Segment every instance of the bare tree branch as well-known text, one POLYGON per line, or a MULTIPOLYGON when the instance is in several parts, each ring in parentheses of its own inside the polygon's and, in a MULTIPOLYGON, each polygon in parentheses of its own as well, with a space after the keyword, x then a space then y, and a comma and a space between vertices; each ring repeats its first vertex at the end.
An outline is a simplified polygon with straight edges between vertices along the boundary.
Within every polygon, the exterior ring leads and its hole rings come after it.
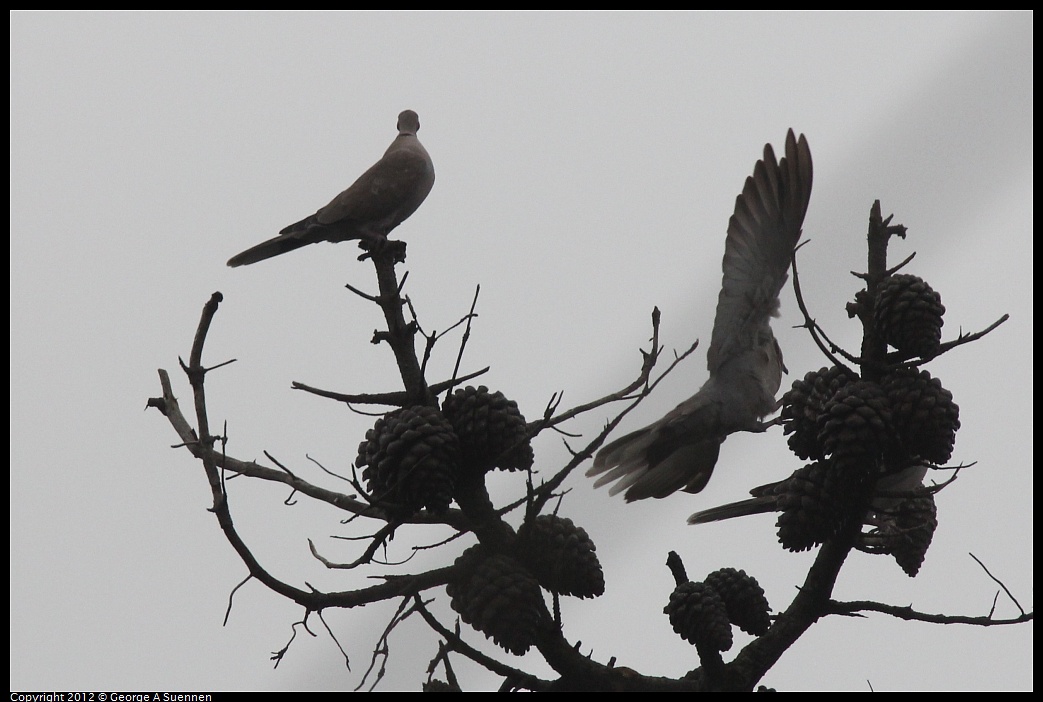
POLYGON ((935 614, 926 613, 915 610, 908 606, 898 606, 869 601, 857 601, 843 602, 831 600, 825 610, 823 614, 835 614, 850 615, 862 612, 877 612, 887 614, 905 620, 942 624, 963 624, 979 626, 990 626, 1007 625, 1023 623, 1034 619, 1034 613, 1023 613, 1017 617, 1008 619, 996 619, 989 616, 978 616, 935 614))

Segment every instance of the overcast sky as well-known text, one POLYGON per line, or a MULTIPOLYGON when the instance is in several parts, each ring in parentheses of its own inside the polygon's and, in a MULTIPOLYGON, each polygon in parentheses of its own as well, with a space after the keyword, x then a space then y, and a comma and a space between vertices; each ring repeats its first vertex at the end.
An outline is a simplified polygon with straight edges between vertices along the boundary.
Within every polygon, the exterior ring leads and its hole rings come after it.
MULTIPOLYGON (((277 671, 268 658, 288 641, 303 611, 253 582, 241 589, 222 628, 230 592, 247 572, 218 529, 203 472, 159 413, 142 409, 160 391, 156 368, 169 369, 181 399, 190 397, 177 357, 187 357, 201 307, 215 289, 225 294, 205 349, 206 364, 239 360, 207 377, 211 426, 228 425, 230 454, 249 460, 269 451, 302 477, 337 488, 306 456, 344 474, 371 420, 289 387, 292 380, 350 393, 395 390, 397 378, 389 349, 368 343, 380 314, 343 285, 376 290, 371 269, 350 245, 316 245, 246 268, 228 269, 224 261, 326 203, 382 154, 401 109, 416 109, 438 177, 428 201, 395 233, 409 242, 407 291, 425 329, 444 330, 467 311, 476 284, 483 287, 463 370, 493 366, 481 382, 506 393, 533 419, 556 391, 574 405, 623 387, 636 375, 656 304, 667 349, 704 344, 620 429, 629 431, 661 416, 703 383, 727 218, 766 141, 781 146, 788 127, 807 135, 816 167, 800 262, 803 287, 813 314, 839 344, 857 351, 861 331, 843 312, 865 267, 864 233, 874 198, 910 231, 892 245, 892 264, 917 251, 909 269, 940 291, 946 308, 944 337, 980 330, 1008 312, 1012 319, 980 342, 960 348, 929 365, 961 407, 954 462, 978 462, 938 497, 939 526, 921 573, 911 580, 887 557, 853 554, 837 582, 837 598, 876 600, 938 613, 985 615, 998 589, 967 554, 974 553, 1029 609, 1033 608, 1032 14, 374 13, 12 13, 11 17, 11 689, 72 690, 352 689, 359 683, 394 602, 325 615, 351 660, 350 671, 319 621, 300 633, 277 671)), ((594 656, 650 674, 676 676, 697 665, 693 649, 674 635, 661 611, 674 584, 663 561, 677 549, 694 579, 725 565, 744 569, 761 581, 773 606, 785 608, 815 555, 781 551, 771 515, 703 527, 686 527, 688 513, 742 497, 750 487, 783 477, 800 465, 777 431, 728 439, 711 484, 701 493, 628 506, 576 473, 560 510, 591 532, 607 575, 607 595, 565 607, 565 635, 594 656)), ((781 690, 1032 689, 1033 627, 936 626, 874 616, 820 621, 762 681, 781 690)), ((386 569, 329 573, 307 551, 308 537, 332 560, 354 560, 360 544, 329 538, 349 532, 334 509, 285 502, 285 489, 231 481, 230 507, 243 536, 277 577, 333 591, 363 587, 386 569)), ((438 643, 422 623, 409 622, 394 633, 384 690, 417 689, 438 643)), ((793 379, 826 363, 802 330, 791 288, 775 327, 793 379)), ((567 459, 559 436, 536 442, 537 469, 551 472, 567 459)), ((392 561, 439 537, 403 529, 387 554, 392 561)), ((429 379, 449 377, 456 339, 437 346, 429 379)), ((462 547, 453 545, 398 569, 406 573, 451 561, 462 547)), ((457 671, 473 689, 496 686, 495 679, 459 658, 457 671)), ((494 483, 498 501, 522 492, 521 476, 499 476, 494 483)), ((569 430, 589 435, 611 415, 607 408, 576 421, 569 430)), ((552 673, 532 654, 516 664, 549 678, 552 673)), ((1018 614, 1002 595, 995 616, 1018 614)))

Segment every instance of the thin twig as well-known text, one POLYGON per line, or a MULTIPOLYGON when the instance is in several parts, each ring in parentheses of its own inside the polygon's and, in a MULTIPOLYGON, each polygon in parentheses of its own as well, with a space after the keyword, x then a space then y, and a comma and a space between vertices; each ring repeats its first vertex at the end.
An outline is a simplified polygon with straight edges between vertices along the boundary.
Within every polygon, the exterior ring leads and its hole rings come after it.
MULTIPOLYGON (((588 403, 579 405, 552 417, 546 416, 540 420, 530 423, 528 428, 531 436, 534 436, 544 429, 559 424, 583 413, 613 402, 632 399, 634 397, 640 399, 648 395, 657 382, 649 384, 650 376, 662 351, 659 345, 659 326, 660 314, 658 308, 654 308, 652 315, 653 325, 652 346, 649 352, 641 351, 643 360, 641 369, 637 378, 625 388, 588 403), (644 386, 640 394, 635 396, 631 394, 644 386)), ((660 376, 659 380, 695 350, 699 343, 697 339, 687 350, 675 358, 668 369, 660 376)))
POLYGON ((389 638, 391 633, 401 622, 406 620, 415 610, 415 606, 406 608, 410 601, 409 598, 403 598, 375 646, 369 667, 367 668, 355 690, 357 692, 364 686, 366 681, 376 664, 378 657, 381 661, 380 669, 368 691, 372 691, 385 675, 387 661, 390 656, 389 638))
POLYGON ((417 612, 421 615, 431 628, 444 638, 450 650, 458 652, 494 673, 514 679, 527 689, 535 691, 541 691, 550 689, 550 682, 539 678, 505 664, 482 653, 465 642, 456 634, 444 627, 429 611, 419 597, 414 596, 414 606, 417 612))
POLYGON ((897 366, 918 366, 939 356, 957 347, 980 339, 994 330, 1010 318, 1010 314, 1003 314, 1000 318, 981 331, 969 334, 960 333, 956 339, 941 343, 931 355, 923 357, 908 358, 900 352, 893 352, 887 356, 888 363, 893 363, 897 366))
POLYGON ((357 295, 371 302, 378 304, 380 302, 377 296, 372 295, 364 292, 357 288, 351 285, 346 283, 345 287, 357 295))
POLYGON ((861 612, 876 612, 886 614, 904 620, 943 624, 964 624, 978 626, 986 626, 1009 625, 1023 623, 1034 619, 1034 613, 1023 613, 1017 617, 1006 619, 995 619, 989 616, 979 616, 932 614, 918 611, 908 606, 898 606, 871 601, 851 601, 845 602, 830 600, 825 608, 824 614, 850 615, 861 612))
POLYGON ((804 299, 802 293, 797 265, 797 252, 804 244, 802 243, 794 248, 791 263, 793 274, 793 283, 795 295, 799 308, 806 322, 801 326, 807 329, 813 340, 820 350, 835 366, 843 368, 853 372, 833 355, 832 350, 840 353, 850 362, 857 363, 856 359, 838 345, 829 340, 824 331, 811 316, 804 299), (830 348, 827 349, 823 339, 827 340, 830 348))
POLYGON ((319 553, 313 541, 308 539, 309 548, 313 556, 328 568, 333 569, 353 569, 359 566, 372 562, 377 549, 386 544, 393 535, 399 524, 393 522, 385 525, 375 534, 371 535, 371 542, 360 557, 351 563, 339 563, 328 560, 319 553))
MULTIPOLYGON (((399 407, 405 406, 412 397, 403 391, 396 391, 381 393, 348 394, 319 389, 294 380, 291 384, 291 388, 346 403, 383 405, 399 407)), ((489 366, 461 377, 439 382, 430 386, 431 392, 436 395, 449 388, 477 377, 486 373, 490 370, 489 366)))
MULTIPOLYGON (((450 390, 455 386, 462 361, 464 351, 470 337, 472 320, 477 316, 475 312, 476 306, 480 291, 480 285, 476 285, 476 287, 471 306, 468 313, 465 317, 466 321, 466 326, 462 336, 451 378, 453 383, 446 390, 450 390)), ((436 391, 437 395, 441 391, 436 391)))
POLYGON ((1025 611, 1018 601, 1013 595, 1004 583, 994 576, 988 569, 981 560, 976 557, 973 553, 969 553, 970 557, 975 560, 990 578, 999 585, 1023 615, 1025 615, 1025 611))

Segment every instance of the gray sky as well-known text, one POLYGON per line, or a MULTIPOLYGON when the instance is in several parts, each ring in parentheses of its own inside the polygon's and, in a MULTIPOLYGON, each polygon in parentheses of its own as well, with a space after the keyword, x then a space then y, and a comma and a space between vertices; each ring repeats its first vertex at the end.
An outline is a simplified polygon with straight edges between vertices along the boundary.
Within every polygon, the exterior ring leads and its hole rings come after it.
MULTIPOLYGON (((187 356, 201 307, 215 289, 226 295, 207 342, 206 362, 239 361, 207 377, 211 424, 227 421, 232 455, 260 459, 265 449, 314 482, 337 488, 305 456, 345 473, 370 420, 289 388, 292 380, 348 392, 392 390, 397 379, 388 349, 368 344, 378 311, 343 289, 344 283, 375 290, 370 267, 354 261, 355 247, 318 245, 243 269, 226 269, 226 259, 322 206, 382 154, 402 108, 417 109, 438 176, 432 195, 396 233, 409 242, 408 290, 425 329, 445 329, 467 310, 476 283, 483 289, 463 369, 494 368, 480 381, 509 395, 533 419, 557 390, 575 405, 624 386, 637 372, 653 305, 663 310, 662 341, 669 349, 704 344, 621 428, 631 430, 659 417, 703 383, 728 215, 766 140, 781 146, 787 127, 807 134, 815 161, 815 183, 800 260, 803 287, 813 313, 836 341, 855 351, 861 332, 843 311, 865 266, 864 232, 874 198, 911 233, 892 245, 892 263, 917 251, 910 268, 938 290, 947 309, 944 338, 982 329, 1006 312, 1012 319, 992 334, 930 364, 962 409, 954 462, 979 462, 938 497, 940 525, 920 576, 910 580, 889 558, 852 555, 835 594, 953 614, 986 615, 997 588, 968 555, 974 552, 1031 610, 1033 558, 1032 287, 1032 15, 1028 13, 888 14, 14 13, 11 24, 11 688, 68 690, 213 689, 349 689, 357 685, 393 604, 325 614, 351 659, 350 672, 319 621, 300 634, 277 671, 267 659, 288 640, 301 610, 253 582, 237 593, 228 626, 221 626, 230 591, 246 571, 217 528, 204 475, 157 411, 142 412, 147 397, 160 394, 156 368, 171 370, 180 397, 190 397, 176 358, 187 356)), ((661 613, 673 584, 664 559, 675 548, 694 578, 728 565, 757 576, 776 609, 788 604, 814 555, 782 552, 769 515, 692 529, 683 522, 692 511, 743 497, 748 487, 783 477, 800 465, 777 431, 727 441, 713 481, 702 494, 627 506, 577 473, 560 510, 590 531, 606 571, 607 595, 565 607, 565 634, 595 656, 651 674, 677 676, 698 663, 661 613)), ((763 681, 779 689, 1032 689, 1032 627, 946 627, 871 617, 822 621, 796 644, 763 681)), ((328 538, 348 531, 332 508, 284 504, 286 491, 237 479, 230 484, 232 514, 244 537, 275 575, 328 590, 361 587, 372 572, 327 572, 306 550, 310 537, 331 560, 354 560, 358 544, 328 538)), ((435 635, 412 621, 393 635, 385 689, 417 689, 436 647, 435 635)), ((776 329, 793 379, 825 363, 803 332, 790 288, 776 329)), ((567 458, 559 438, 547 435, 536 442, 537 467, 550 473, 567 458)), ((394 560, 439 537, 403 529, 388 554, 394 560)), ((437 346, 429 378, 449 376, 456 340, 437 346)), ((403 566, 408 573, 456 557, 452 546, 403 566)), ((475 688, 497 683, 460 659, 457 671, 475 688)), ((500 476, 493 485, 502 500, 521 491, 520 476, 500 476)), ((606 408, 569 427, 589 434, 610 416, 606 408)), ((1017 610, 1002 596, 995 615, 1014 616, 1017 610)), ((532 654, 520 666, 550 676, 532 654)))

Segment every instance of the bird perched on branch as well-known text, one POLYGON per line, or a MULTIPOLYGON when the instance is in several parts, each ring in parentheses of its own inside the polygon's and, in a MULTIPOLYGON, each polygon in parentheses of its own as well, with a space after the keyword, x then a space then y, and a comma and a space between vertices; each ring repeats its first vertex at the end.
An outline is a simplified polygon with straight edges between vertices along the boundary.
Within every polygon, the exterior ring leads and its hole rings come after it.
MULTIPOLYGON (((784 480, 759 486, 750 490, 751 498, 718 506, 695 513, 688 518, 688 524, 702 524, 775 511, 781 511, 787 490, 797 478, 792 476, 784 480)), ((929 469, 929 464, 916 461, 891 473, 883 473, 872 485, 871 498, 867 506, 870 511, 866 518, 879 518, 879 515, 885 515, 899 505, 901 501, 923 487, 923 481, 929 469)))
POLYGON ((609 493, 625 492, 626 501, 655 497, 660 499, 680 490, 693 493, 703 490, 716 464, 721 443, 733 431, 761 429, 760 419, 777 409, 776 396, 784 369, 782 353, 769 325, 770 317, 778 316, 779 298, 802 227, 812 188, 812 158, 804 135, 797 139, 791 129, 786 137, 785 156, 778 162, 770 144, 765 146, 763 159, 757 162, 739 197, 728 225, 723 267, 723 282, 707 357, 710 376, 697 393, 654 423, 605 445, 586 474, 598 477, 595 487, 616 481, 609 493))
POLYGON ((398 116, 398 134, 381 159, 360 176, 351 186, 314 214, 286 227, 275 237, 242 252, 229 260, 228 265, 232 267, 251 264, 307 245, 323 241, 336 242, 351 240, 366 240, 377 244, 414 212, 426 198, 433 186, 435 176, 431 158, 416 136, 420 126, 417 113, 407 109, 398 116))

